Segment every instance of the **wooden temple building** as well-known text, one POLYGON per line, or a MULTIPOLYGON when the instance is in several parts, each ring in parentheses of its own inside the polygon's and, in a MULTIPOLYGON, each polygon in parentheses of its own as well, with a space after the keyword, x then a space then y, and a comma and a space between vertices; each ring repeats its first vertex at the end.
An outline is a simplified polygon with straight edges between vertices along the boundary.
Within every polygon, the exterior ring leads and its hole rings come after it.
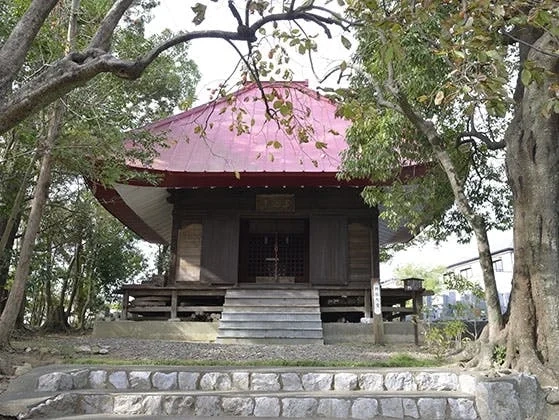
MULTIPOLYGON (((371 318, 371 280, 379 278, 379 250, 383 245, 410 240, 411 234, 404 228, 392 230, 379 217, 379 209, 367 207, 360 195, 362 188, 375 180, 339 181, 340 154, 346 147, 344 134, 350 122, 335 116, 336 106, 303 83, 267 83, 263 87, 272 100, 285 107, 278 120, 266 118, 266 104, 258 87, 251 83, 233 95, 153 123, 145 128, 149 133, 166 138, 167 147, 159 148, 159 156, 148 166, 129 161, 129 168, 159 176, 156 186, 141 180, 117 184, 110 188, 93 183, 94 194, 112 214, 147 241, 171 245, 171 260, 168 274, 162 282, 123 286, 123 315, 125 319, 191 319, 194 314, 219 314, 218 342, 267 341, 314 342, 322 340, 321 322, 342 320, 357 322, 362 318, 371 318)), ((382 290, 382 309, 384 318, 402 317, 417 310, 424 290, 419 286, 382 290), (412 309, 404 306, 410 299, 415 303, 412 309)), ((420 176, 425 169, 420 164, 402 167, 402 176, 420 176)))

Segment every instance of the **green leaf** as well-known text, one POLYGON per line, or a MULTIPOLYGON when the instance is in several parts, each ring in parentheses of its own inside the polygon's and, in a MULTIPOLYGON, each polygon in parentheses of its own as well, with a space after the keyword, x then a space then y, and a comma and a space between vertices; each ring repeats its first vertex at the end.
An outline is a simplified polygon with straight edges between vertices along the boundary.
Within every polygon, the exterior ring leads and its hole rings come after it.
POLYGON ((351 48, 352 44, 350 40, 348 39, 343 35, 341 35, 341 42, 344 47, 349 50, 351 48))
POLYGON ((528 86, 532 80, 532 75, 529 69, 523 69, 521 73, 521 80, 524 86, 528 86))

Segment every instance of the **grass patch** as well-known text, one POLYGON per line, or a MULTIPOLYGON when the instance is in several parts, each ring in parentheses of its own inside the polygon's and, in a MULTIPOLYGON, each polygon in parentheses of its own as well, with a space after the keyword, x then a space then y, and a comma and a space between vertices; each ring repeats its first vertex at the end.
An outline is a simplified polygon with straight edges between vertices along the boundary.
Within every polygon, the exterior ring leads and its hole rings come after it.
POLYGON ((386 359, 362 362, 342 361, 289 360, 256 360, 234 361, 210 360, 168 359, 113 359, 101 357, 77 358, 73 358, 66 361, 71 364, 94 365, 135 365, 170 366, 207 366, 250 367, 323 367, 358 368, 391 367, 433 367, 441 365, 437 361, 430 359, 419 359, 406 354, 396 354, 386 359))

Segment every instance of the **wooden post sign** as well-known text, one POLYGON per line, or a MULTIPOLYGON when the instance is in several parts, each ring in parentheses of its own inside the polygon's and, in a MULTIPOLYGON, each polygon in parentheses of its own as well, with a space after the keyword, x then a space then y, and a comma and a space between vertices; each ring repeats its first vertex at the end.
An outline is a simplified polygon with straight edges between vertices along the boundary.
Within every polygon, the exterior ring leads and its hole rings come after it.
POLYGON ((371 294, 373 310, 373 321, 374 343, 377 344, 384 344, 384 332, 382 316, 381 292, 380 283, 380 279, 376 278, 371 278, 371 294))

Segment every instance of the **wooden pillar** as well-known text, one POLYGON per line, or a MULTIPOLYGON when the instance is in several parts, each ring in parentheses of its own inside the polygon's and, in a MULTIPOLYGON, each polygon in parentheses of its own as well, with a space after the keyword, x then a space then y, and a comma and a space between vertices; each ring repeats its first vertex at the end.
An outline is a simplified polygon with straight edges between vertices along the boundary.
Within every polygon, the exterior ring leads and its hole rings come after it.
POLYGON ((180 228, 180 220, 179 220, 176 208, 176 204, 173 200, 172 223, 172 229, 170 249, 169 268, 169 277, 167 286, 176 286, 177 271, 178 273, 177 266, 178 263, 177 252, 178 232, 180 228))
POLYGON ((374 342, 376 344, 384 344, 384 331, 382 313, 382 306, 380 282, 380 255, 379 232, 379 214, 378 207, 373 208, 373 214, 371 228, 371 295, 373 311, 373 320, 374 342))
POLYGON ((171 291, 171 305, 170 320, 174 321, 178 320, 177 311, 177 290, 175 289, 171 291))
POLYGON ((413 291, 413 310, 412 321, 414 325, 414 334, 415 344, 419 346, 419 328, 418 324, 422 318, 423 297, 421 291, 413 291))
POLYGON ((128 290, 124 290, 123 292, 122 307, 122 311, 121 316, 122 320, 127 320, 128 318, 128 308, 129 298, 129 294, 128 290))
POLYGON ((369 320, 372 316, 372 301, 371 292, 370 288, 365 290, 364 303, 364 317, 369 320))

